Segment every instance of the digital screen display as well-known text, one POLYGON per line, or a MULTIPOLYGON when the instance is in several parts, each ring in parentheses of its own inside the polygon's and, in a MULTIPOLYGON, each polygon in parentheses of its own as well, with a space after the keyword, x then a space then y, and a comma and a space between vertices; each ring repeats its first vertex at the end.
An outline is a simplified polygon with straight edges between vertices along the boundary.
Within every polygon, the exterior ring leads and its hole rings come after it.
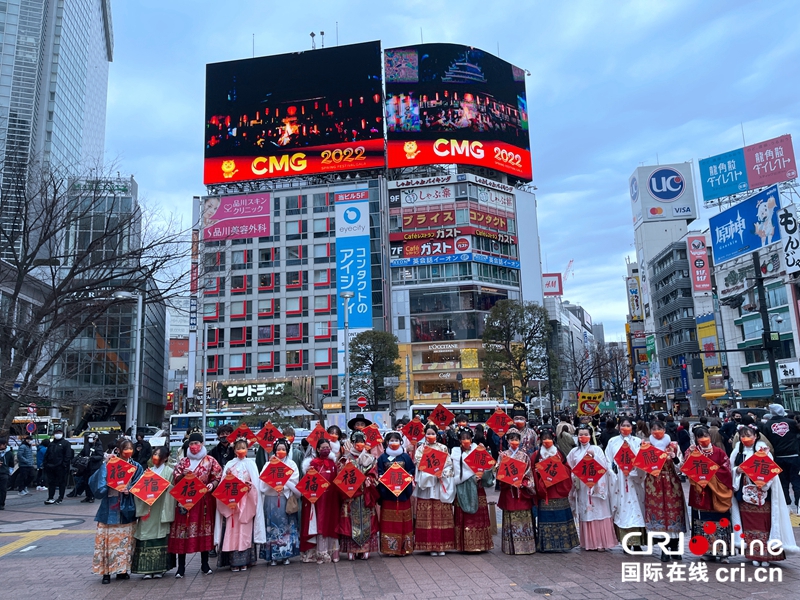
POLYGON ((207 65, 206 89, 204 184, 213 184, 385 167, 384 124, 380 42, 376 41, 296 53, 211 64, 207 65))
POLYGON ((524 180, 532 180, 527 101, 525 90, 525 71, 479 49, 453 44, 423 44, 402 48, 387 49, 385 53, 386 117, 389 168, 401 168, 427 164, 452 163, 482 166, 500 171, 524 180))

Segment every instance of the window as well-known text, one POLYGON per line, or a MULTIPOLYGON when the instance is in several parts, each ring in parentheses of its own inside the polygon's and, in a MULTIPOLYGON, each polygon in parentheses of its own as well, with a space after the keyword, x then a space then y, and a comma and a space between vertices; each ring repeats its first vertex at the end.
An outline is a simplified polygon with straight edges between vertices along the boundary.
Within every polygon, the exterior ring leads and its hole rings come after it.
POLYGON ((259 291, 274 290, 276 283, 279 283, 279 274, 272 273, 259 274, 259 291))
POLYGON ((330 311, 331 307, 330 296, 328 295, 324 295, 320 296, 314 296, 314 308, 315 312, 325 312, 330 311))
POLYGON ((469 209, 456 209, 456 225, 467 225, 470 223, 469 216, 469 209))
MULTIPOLYGON (((303 232, 300 226, 301 222, 299 221, 291 221, 286 223, 286 236, 293 235, 298 235, 303 232)), ((289 239, 291 238, 286 238, 289 239)))
POLYGON ((238 294, 247 293, 249 286, 250 276, 240 275, 233 275, 231 278, 231 294, 238 294))
POLYGON ((220 355, 210 355, 206 357, 206 370, 209 374, 213 374, 222 375, 224 368, 224 356, 220 355))
POLYGON ((221 278, 217 277, 206 277, 204 284, 204 295, 209 296, 219 295, 222 290, 220 290, 220 282, 221 278))
POLYGON ((245 313, 245 301, 231 301, 231 316, 234 317, 243 316, 245 313))
POLYGON ((331 256, 330 250, 329 248, 329 244, 314 244, 314 258, 325 258, 331 256))
POLYGON ((268 325, 266 326, 259 326, 257 330, 258 336, 258 344, 267 343, 271 343, 275 341, 276 331, 276 325, 268 325))
POLYGON ((240 369, 244 368, 244 355, 240 354, 234 354, 229 356, 230 360, 229 368, 231 371, 240 369))
POLYGON ((317 193, 313 195, 313 206, 314 212, 326 212, 328 205, 328 195, 325 193, 317 193))
POLYGON ((260 248, 259 251, 259 267, 262 268, 272 266, 272 263, 280 260, 280 248, 260 248))
POLYGON ((328 230, 328 219, 326 218, 313 219, 313 229, 314 233, 326 233, 328 230))
POLYGON ((329 269, 322 269, 320 270, 314 270, 314 284, 319 285, 330 284, 329 269))
POLYGON ((286 333, 285 337, 287 341, 292 340, 296 340, 301 339, 302 335, 302 329, 301 324, 295 324, 286 324, 286 333))
POLYGON ((273 352, 258 352, 257 355, 257 368, 260 370, 274 367, 273 366, 273 352))
POLYGON ((314 352, 314 359, 315 365, 319 366, 328 365, 331 363, 331 354, 329 348, 322 349, 316 349, 314 352))
POLYGON ((292 367, 301 367, 303 358, 303 350, 286 350, 286 364, 287 368, 292 367))
POLYGON ((516 224, 514 219, 508 219, 507 222, 507 230, 509 234, 513 234, 516 233, 516 224))
POLYGON ((296 288, 301 286, 303 282, 302 271, 291 271, 286 273, 286 288, 296 288))
POLYGON ((235 250, 231 252, 231 257, 232 269, 241 269, 249 267, 252 253, 250 250, 235 250))
POLYGON ((245 327, 235 327, 230 329, 230 345, 244 345, 245 341, 245 327))
POLYGON ((294 298, 286 298, 286 313, 288 314, 301 312, 302 308, 301 299, 298 297, 294 298))
POLYGON ((402 230, 402 220, 400 215, 389 215, 389 232, 398 232, 402 230))
POLYGON ((303 246, 289 246, 286 248, 287 254, 287 265, 300 264, 298 259, 302 259, 304 254, 303 246))
POLYGON ((320 321, 315 323, 315 338, 330 338, 330 321, 320 321))
POLYGON ((258 299, 258 316, 266 316, 274 314, 274 304, 275 300, 271 298, 267 299, 258 299))
POLYGON ((224 319, 224 305, 220 303, 205 303, 203 307, 203 316, 204 320, 209 320, 224 319))
POLYGON ((224 347, 224 330, 215 328, 206 328, 206 339, 208 347, 224 347))

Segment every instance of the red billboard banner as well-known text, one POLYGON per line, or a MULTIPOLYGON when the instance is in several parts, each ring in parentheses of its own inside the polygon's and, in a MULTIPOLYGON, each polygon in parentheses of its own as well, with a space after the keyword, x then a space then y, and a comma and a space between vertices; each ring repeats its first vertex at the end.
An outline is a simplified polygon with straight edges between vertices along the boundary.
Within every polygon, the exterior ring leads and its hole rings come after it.
POLYGON ((483 143, 485 142, 441 138, 436 140, 394 141, 390 138, 387 145, 389 168, 400 168, 430 164, 451 163, 486 167, 507 173, 526 180, 532 180, 532 172, 530 152, 502 142, 483 143))
POLYGON ((485 238, 502 243, 507 243, 516 245, 518 242, 516 237, 509 234, 486 230, 471 226, 463 227, 450 227, 427 231, 395 232, 389 234, 390 241, 394 242, 401 241, 406 242, 420 240, 429 240, 452 239, 462 236, 468 236, 472 235, 485 238))
POLYGON ((563 286, 562 275, 559 273, 542 273, 543 291, 543 296, 563 296, 563 286))
POLYGON ((705 236, 691 236, 687 237, 687 241, 692 287, 695 292, 708 292, 712 291, 710 272, 705 236))
POLYGON ((749 190, 778 183, 797 177, 797 169, 791 136, 789 134, 744 147, 743 151, 747 170, 747 180, 749 184, 749 190))
POLYGON ((454 240, 439 240, 419 241, 405 242, 402 246, 402 257, 417 257, 428 256, 449 255, 470 252, 472 248, 470 238, 466 237, 461 237, 454 240))
POLYGON ((202 217, 203 237, 204 242, 253 237, 265 237, 271 235, 270 227, 271 202, 269 193, 259 193, 246 195, 228 196, 208 196, 203 199, 202 217))
POLYGON ((402 215, 402 229, 415 229, 424 228, 453 226, 455 223, 455 210, 446 210, 442 211, 433 211, 414 213, 410 213, 402 215))

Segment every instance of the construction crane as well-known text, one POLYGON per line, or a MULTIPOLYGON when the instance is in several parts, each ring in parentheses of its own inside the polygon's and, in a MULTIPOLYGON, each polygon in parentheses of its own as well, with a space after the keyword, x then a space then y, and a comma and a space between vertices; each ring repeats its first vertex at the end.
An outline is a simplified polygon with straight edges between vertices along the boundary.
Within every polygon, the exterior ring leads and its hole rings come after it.
POLYGON ((570 260, 562 276, 563 281, 567 280, 570 274, 572 274, 574 279, 574 259, 570 259, 570 260))

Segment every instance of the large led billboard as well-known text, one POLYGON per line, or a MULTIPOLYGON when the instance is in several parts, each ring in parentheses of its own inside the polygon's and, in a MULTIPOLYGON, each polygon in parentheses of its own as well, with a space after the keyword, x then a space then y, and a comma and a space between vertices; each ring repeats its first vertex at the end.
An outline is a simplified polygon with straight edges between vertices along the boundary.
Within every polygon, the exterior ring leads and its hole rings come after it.
POLYGON ((204 184, 213 184, 384 167, 384 126, 380 42, 376 41, 304 52, 209 64, 206 73, 206 91, 204 184))
POLYGON ((389 168, 402 168, 428 164, 453 163, 481 166, 497 170, 524 180, 532 180, 532 174, 524 71, 486 52, 466 46, 450 44, 422 44, 403 48, 386 49, 385 54, 386 108, 389 168))

